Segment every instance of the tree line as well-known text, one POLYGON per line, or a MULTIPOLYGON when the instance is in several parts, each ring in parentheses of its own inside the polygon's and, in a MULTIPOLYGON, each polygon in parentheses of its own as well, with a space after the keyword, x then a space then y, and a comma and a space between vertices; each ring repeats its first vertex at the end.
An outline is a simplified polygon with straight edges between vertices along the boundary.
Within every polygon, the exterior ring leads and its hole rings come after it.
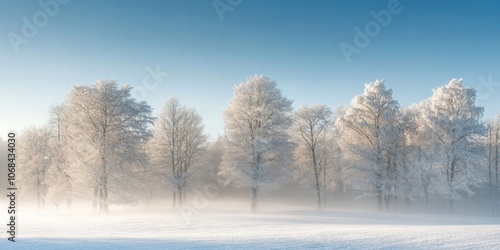
POLYGON ((414 199, 425 199, 427 212, 431 197, 441 197, 447 200, 449 212, 453 213, 455 200, 474 194, 474 189, 481 185, 488 188, 491 200, 491 212, 496 216, 500 214, 499 148, 500 144, 500 115, 489 121, 483 121, 483 108, 476 106, 476 90, 462 86, 462 79, 453 79, 447 84, 434 90, 433 95, 417 104, 402 108, 382 80, 365 84, 364 92, 354 97, 349 105, 332 110, 326 105, 303 106, 294 111, 292 107, 293 101, 284 96, 274 81, 263 75, 254 75, 235 87, 234 92, 222 116, 224 120, 224 135, 212 141, 204 130, 202 118, 194 109, 182 104, 175 98, 168 99, 158 117, 152 116, 152 108, 145 102, 132 98, 130 85, 120 86, 115 80, 100 80, 93 84, 73 87, 64 102, 51 108, 49 122, 43 126, 26 128, 20 135, 19 168, 23 192, 36 198, 39 208, 49 200, 58 208, 65 201, 69 207, 75 198, 92 200, 95 211, 107 214, 110 204, 136 204, 141 198, 152 197, 154 191, 168 186, 172 193, 172 206, 183 208, 187 195, 207 176, 211 176, 221 184, 249 188, 251 192, 251 211, 255 212, 264 194, 291 181, 311 190, 318 210, 325 209, 327 192, 356 190, 364 195, 375 196, 379 211, 388 210, 392 201, 402 198, 407 206, 414 199))

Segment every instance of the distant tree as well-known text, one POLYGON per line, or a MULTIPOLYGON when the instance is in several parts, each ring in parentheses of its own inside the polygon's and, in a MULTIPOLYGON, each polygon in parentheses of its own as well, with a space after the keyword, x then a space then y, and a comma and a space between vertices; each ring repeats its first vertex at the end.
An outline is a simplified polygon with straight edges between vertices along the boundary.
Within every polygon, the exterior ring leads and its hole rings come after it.
POLYGON ((478 184, 482 179, 479 161, 481 153, 479 145, 479 137, 486 131, 481 121, 483 113, 483 108, 475 106, 476 90, 462 86, 462 79, 452 79, 448 84, 435 90, 432 96, 425 107, 425 111, 423 115, 426 125, 436 140, 440 154, 444 156, 440 163, 442 174, 445 178, 441 187, 441 192, 447 197, 448 201, 449 212, 453 214, 454 208, 454 200, 461 198, 457 191, 462 190, 472 195, 473 191, 469 188, 478 184))
POLYGON ((399 110, 398 102, 392 99, 392 90, 387 90, 383 81, 376 81, 365 85, 364 93, 355 97, 343 116, 338 119, 336 125, 340 130, 342 135, 341 140, 342 149, 344 155, 349 163, 351 172, 353 173, 352 185, 357 186, 368 193, 374 192, 377 196, 377 202, 379 210, 382 210, 382 203, 383 197, 391 194, 390 185, 391 178, 394 173, 393 164, 391 160, 394 155, 393 149, 394 141, 398 138, 395 132, 397 124, 397 117, 399 110))
POLYGON ((219 174, 226 180, 226 184, 231 182, 238 187, 251 187, 252 192, 251 211, 255 212, 258 208, 259 195, 265 190, 276 188, 290 176, 291 169, 289 168, 293 160, 293 144, 290 140, 289 129, 292 124, 291 114, 292 110, 292 101, 284 97, 274 81, 263 75, 248 77, 246 82, 235 87, 233 96, 223 114, 225 125, 225 150, 219 174))
POLYGON ((113 80, 100 80, 90 86, 77 86, 72 88, 66 104, 68 124, 68 146, 71 150, 71 158, 73 162, 72 172, 82 185, 94 189, 94 200, 98 201, 100 213, 107 213, 109 203, 135 203, 137 198, 134 192, 135 173, 144 171, 144 160, 146 156, 143 145, 148 141, 151 135, 148 127, 153 124, 154 119, 151 115, 151 107, 144 102, 138 102, 130 96, 131 87, 127 85, 121 87, 113 80))
POLYGON ((218 176, 219 170, 221 165, 224 152, 224 137, 218 135, 217 139, 214 140, 209 143, 207 148, 207 152, 205 160, 204 160, 206 165, 208 165, 208 169, 210 170, 205 177, 211 180, 212 181, 217 182, 218 180, 218 176))
POLYGON ((19 147, 19 161, 18 165, 23 167, 19 168, 20 181, 23 191, 29 195, 36 195, 37 205, 39 209, 43 208, 45 204, 45 200, 50 182, 47 179, 47 171, 48 171, 52 161, 53 149, 51 146, 51 140, 53 140, 52 133, 49 126, 42 126, 38 127, 29 127, 21 133, 19 147))
POLYGON ((73 189, 72 182, 72 178, 70 175, 70 166, 67 155, 68 153, 66 131, 67 133, 67 117, 64 105, 56 105, 51 107, 50 114, 50 119, 48 125, 51 129, 54 140, 51 140, 52 154, 51 158, 52 158, 50 169, 51 177, 57 179, 58 183, 57 185, 65 188, 57 190, 58 197, 65 197, 67 208, 70 209, 72 204, 73 189), (66 194, 59 194, 63 192, 66 194))
POLYGON ((67 190, 71 190, 71 185, 68 181, 67 176, 63 174, 60 170, 54 167, 50 167, 47 176, 47 180, 50 184, 47 195, 47 198, 55 205, 57 210, 57 214, 59 215, 59 208, 62 203, 70 198, 72 194, 67 190))
MULTIPOLYGON (((327 153, 330 155, 326 158, 331 162, 327 166, 327 175, 325 192, 329 187, 336 192, 338 199, 342 199, 345 192, 350 186, 345 184, 347 184, 350 177, 346 175, 348 167, 348 163, 342 149, 342 144, 341 140, 342 136, 342 132, 338 125, 337 121, 340 117, 344 116, 346 111, 346 107, 338 107, 333 113, 331 121, 332 130, 327 137, 328 142, 329 140, 327 153)), ((326 205, 326 192, 324 195, 325 203, 326 205)))
POLYGON ((331 118, 332 112, 326 105, 316 105, 311 107, 304 106, 294 113, 294 125, 292 131, 294 142, 298 145, 294 151, 299 177, 302 182, 307 186, 313 189, 316 195, 317 207, 318 211, 322 209, 322 201, 324 196, 322 192, 325 188, 326 182, 326 173, 328 165, 331 161, 329 158, 334 158, 329 150, 334 146, 330 144, 329 135, 332 130, 331 118))
POLYGON ((500 160, 500 115, 498 115, 494 120, 488 121, 486 127, 487 131, 485 139, 486 153, 488 172, 488 183, 491 200, 492 212, 494 216, 498 216, 500 209, 500 168, 499 164, 500 160))
POLYGON ((176 98, 172 98, 167 100, 155 126, 151 152, 152 158, 157 167, 157 172, 165 180, 171 184, 173 188, 173 203, 175 208, 177 196, 179 208, 183 206, 189 181, 194 181, 193 177, 200 164, 205 151, 208 137, 203 130, 202 118, 194 109, 181 106, 176 98))

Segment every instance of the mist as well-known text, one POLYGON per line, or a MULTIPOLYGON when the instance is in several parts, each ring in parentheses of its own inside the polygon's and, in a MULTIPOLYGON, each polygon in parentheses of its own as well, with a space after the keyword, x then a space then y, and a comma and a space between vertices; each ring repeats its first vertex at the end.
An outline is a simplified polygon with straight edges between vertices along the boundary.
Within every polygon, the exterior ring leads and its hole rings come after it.
POLYGON ((327 249, 500 249, 500 115, 499 80, 500 1, 485 1, 368 0, 363 1, 301 0, 200 0, 100 1, 39 0, 35 1, 0 1, 1 28, 0 107, 0 250, 9 249, 327 249))
POLYGON ((331 201, 324 211, 315 211, 315 201, 302 189, 294 187, 287 187, 269 194, 273 198, 263 199, 258 213, 250 213, 250 190, 222 190, 217 198, 193 202, 188 195, 184 209, 173 209, 171 200, 168 194, 157 193, 149 205, 142 201, 134 206, 110 205, 108 214, 100 215, 92 209, 92 201, 74 200, 71 209, 61 206, 57 214, 55 207, 49 203, 42 209, 37 209, 37 203, 21 197, 18 219, 19 226, 16 244, 23 249, 35 249, 43 246, 53 249, 64 249, 70 246, 74 247, 104 249, 112 248, 135 249, 138 244, 141 249, 176 248, 238 248, 250 246, 260 248, 297 248, 319 247, 361 248, 381 247, 414 249, 435 247, 432 242, 439 242, 441 248, 458 248, 466 246, 494 247, 498 245, 499 221, 482 208, 481 199, 466 199, 457 203, 456 214, 452 216, 447 214, 446 202, 433 201, 432 214, 426 214, 421 210, 425 208, 424 202, 414 201, 410 211, 404 210, 403 206, 390 212, 378 212, 375 197, 360 198, 355 195, 345 195, 342 201, 333 195, 328 197, 331 201), (467 235, 464 230, 471 232, 467 235))

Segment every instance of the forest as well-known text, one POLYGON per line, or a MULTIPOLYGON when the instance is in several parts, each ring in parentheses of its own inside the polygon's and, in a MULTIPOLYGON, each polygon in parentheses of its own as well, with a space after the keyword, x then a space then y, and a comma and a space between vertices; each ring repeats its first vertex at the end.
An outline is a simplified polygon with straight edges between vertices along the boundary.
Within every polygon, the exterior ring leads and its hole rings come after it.
POLYGON ((313 104, 293 110, 293 101, 282 94, 276 82, 264 75, 254 75, 233 87, 233 95, 222 115, 224 122, 224 134, 217 136, 204 129, 202 115, 176 98, 168 98, 156 118, 149 103, 132 98, 130 85, 123 85, 114 80, 99 80, 92 84, 72 87, 63 103, 52 106, 47 123, 42 126, 32 126, 20 131, 18 157, 19 187, 24 197, 31 197, 40 209, 47 205, 71 207, 73 200, 87 200, 97 214, 108 214, 110 204, 134 205, 168 197, 173 208, 184 209, 188 198, 200 192, 213 193, 215 189, 243 188, 250 192, 249 209, 253 212, 259 211, 259 201, 270 198, 269 193, 291 183, 307 190, 318 210, 328 209, 325 200, 329 194, 342 192, 361 197, 372 197, 378 211, 391 211, 391 204, 401 200, 406 207, 418 199, 425 204, 424 213, 429 213, 431 202, 437 199, 445 201, 450 214, 454 213, 455 201, 474 196, 478 190, 488 194, 490 216, 500 216, 500 183, 499 176, 500 115, 487 121, 483 117, 484 108, 476 105, 476 89, 463 86, 462 79, 453 79, 447 84, 433 90, 432 96, 415 104, 403 108, 392 96, 392 89, 386 88, 384 81, 376 81, 365 84, 363 92, 353 97, 351 103, 345 106, 332 108, 325 104, 313 104))

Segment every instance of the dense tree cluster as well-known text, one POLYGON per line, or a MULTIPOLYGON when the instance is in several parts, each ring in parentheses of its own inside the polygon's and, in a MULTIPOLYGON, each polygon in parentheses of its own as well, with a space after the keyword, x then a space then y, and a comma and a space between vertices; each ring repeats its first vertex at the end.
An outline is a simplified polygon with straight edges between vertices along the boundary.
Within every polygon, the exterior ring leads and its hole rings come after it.
POLYGON ((265 192, 278 188, 285 182, 294 181, 311 190, 316 199, 318 209, 324 209, 327 190, 355 191, 363 195, 375 195, 379 210, 388 210, 392 201, 423 199, 429 211, 430 197, 441 197, 448 201, 449 212, 453 213, 455 200, 474 193, 474 187, 481 185, 489 189, 493 214, 498 216, 500 209, 500 175, 499 170, 500 116, 491 121, 482 121, 483 108, 476 106, 476 90, 462 86, 462 79, 453 79, 446 85, 434 90, 433 95, 419 103, 402 108, 382 80, 366 84, 364 92, 354 97, 350 104, 334 111, 325 105, 303 106, 294 111, 292 107, 293 101, 284 96, 274 81, 265 76, 257 75, 234 87, 234 94, 223 114, 225 125, 224 135, 212 142, 204 131, 201 116, 193 109, 180 104, 176 98, 168 99, 158 118, 152 117, 152 108, 146 103, 135 100, 130 94, 132 88, 128 85, 122 86, 111 80, 98 81, 92 85, 73 87, 64 103, 52 108, 49 123, 45 126, 28 128, 21 135, 20 168, 24 191, 35 196, 40 208, 49 199, 57 208, 65 200, 69 207, 73 198, 86 198, 94 202, 94 208, 101 213, 108 212, 108 204, 135 204, 143 196, 151 197, 153 191, 167 184, 172 193, 174 206, 183 207, 188 194, 200 179, 210 175, 224 184, 251 188, 251 211, 258 211, 258 202, 265 192))

